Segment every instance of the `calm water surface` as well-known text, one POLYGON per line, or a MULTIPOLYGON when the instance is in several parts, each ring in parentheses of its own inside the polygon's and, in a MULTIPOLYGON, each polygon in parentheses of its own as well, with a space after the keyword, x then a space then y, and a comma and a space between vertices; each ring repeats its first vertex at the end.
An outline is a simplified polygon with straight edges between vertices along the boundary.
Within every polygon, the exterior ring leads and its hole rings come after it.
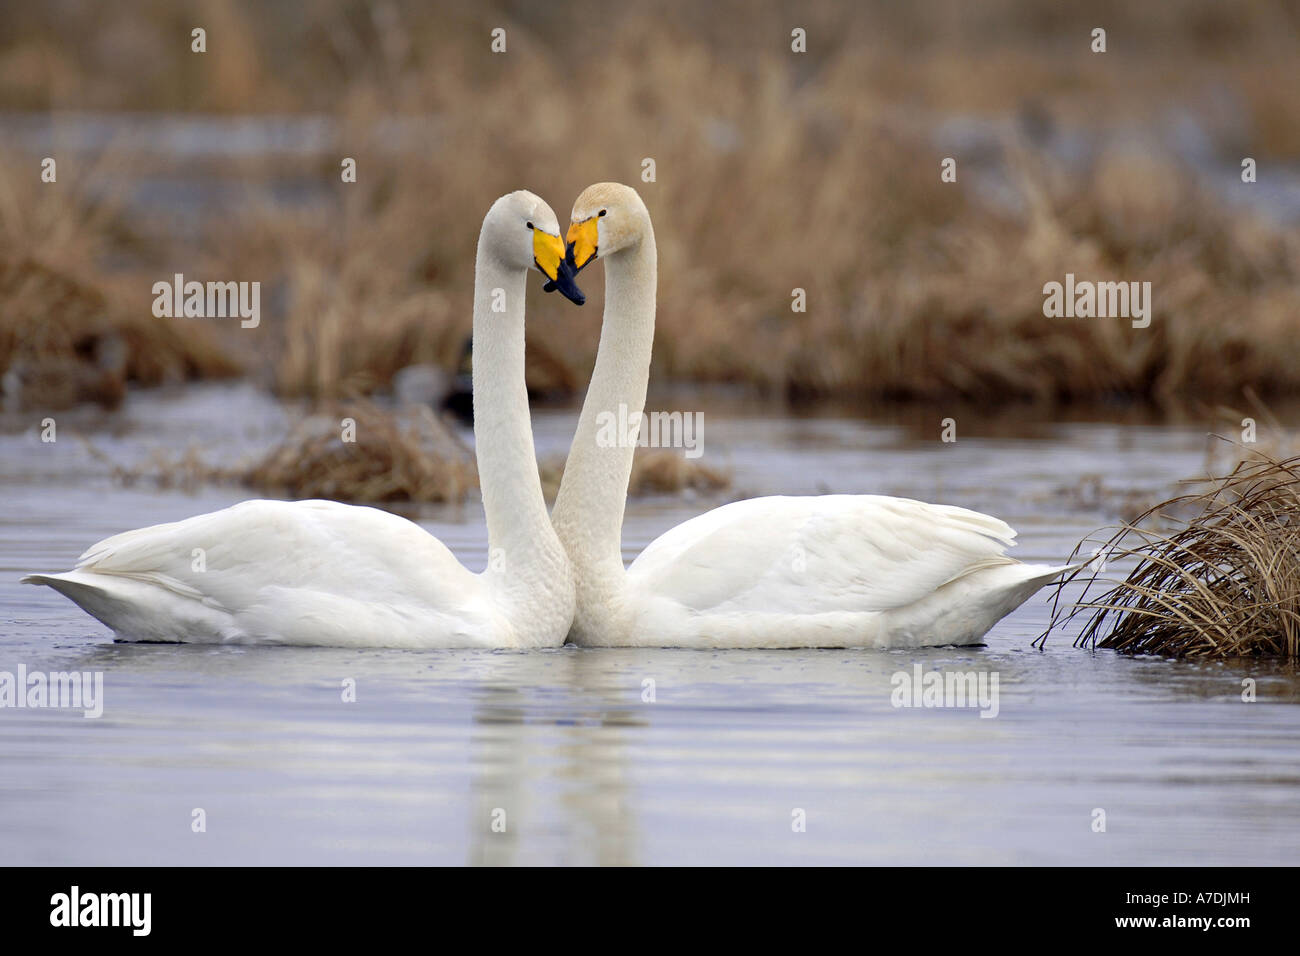
MULTIPOLYGON (((1300 679, 1287 667, 1129 659, 1071 648, 1072 631, 1032 650, 1050 615, 1044 595, 1000 623, 982 648, 905 651, 560 650, 530 653, 112 645, 107 630, 53 592, 16 583, 23 571, 66 568, 89 543, 121 530, 216 509, 246 497, 236 489, 210 488, 193 494, 114 484, 106 458, 124 463, 201 438, 208 461, 236 458, 277 438, 286 414, 249 389, 225 387, 136 395, 107 431, 75 416, 60 420, 59 442, 42 445, 33 430, 0 438, 0 670, 103 671, 105 704, 99 720, 62 710, 0 709, 0 862, 9 864, 464 863, 1291 863, 1300 844, 1300 679), (998 674, 999 715, 982 720, 977 709, 894 708, 891 677, 921 669, 998 674), (1258 702, 1241 702, 1242 678, 1256 678, 1258 702), (191 832, 193 809, 205 810, 207 832, 191 832), (356 703, 342 702, 341 684, 356 681, 356 703), (1095 809, 1106 811, 1106 832, 1092 832, 1095 809), (797 810, 807 816, 804 833, 791 829, 797 810), (75 434, 93 435, 94 453, 75 434)), ((1084 424, 1006 428, 946 445, 896 425, 843 418, 790 419, 738 411, 707 416, 704 460, 733 470, 732 495, 885 491, 993 511, 1020 530, 1019 558, 1060 561, 1083 535, 1115 520, 1112 498, 1073 491, 1077 475, 1098 475, 1107 489, 1157 489, 1202 469, 1204 429, 1084 424)), ((487 563, 481 508, 473 504, 423 513, 420 521, 475 569, 487 563)), ((674 498, 633 502, 625 538, 629 558, 660 532, 717 502, 674 498)), ((575 418, 553 411, 536 418, 540 454, 563 454, 575 418)))

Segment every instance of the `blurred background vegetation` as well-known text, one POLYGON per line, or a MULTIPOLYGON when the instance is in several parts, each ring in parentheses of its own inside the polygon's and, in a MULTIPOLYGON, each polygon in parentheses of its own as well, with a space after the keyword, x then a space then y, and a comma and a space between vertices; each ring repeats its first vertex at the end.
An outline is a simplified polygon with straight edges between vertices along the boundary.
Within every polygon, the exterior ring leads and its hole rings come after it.
MULTIPOLYGON (((1300 56, 1300 3, 1281 0, 1056 3, 1006 0, 897 3, 655 2, 267 2, 143 0, 111 4, 51 2, 8 6, 0 24, 0 365, 8 401, 33 407, 120 399, 124 386, 245 373, 285 396, 324 400, 388 390, 400 369, 423 362, 454 372, 469 330, 474 248, 482 216, 495 196, 525 186, 547 198, 563 222, 582 187, 607 178, 637 185, 654 217, 661 259, 654 383, 717 383, 796 400, 1180 404, 1192 399, 1236 400, 1247 386, 1266 398, 1300 391, 1300 56), (178 271, 188 279, 262 282, 262 324, 253 331, 233 321, 153 319, 151 284, 178 271), (1041 286, 1070 272, 1081 278, 1152 282, 1155 320, 1144 330, 1117 319, 1045 319, 1041 286), (41 184, 39 159, 58 159, 58 184, 41 184), (941 159, 957 159, 958 182, 940 182, 941 159), (357 183, 340 182, 343 156, 357 159, 357 183), (1260 182, 1242 183, 1240 161, 1257 160, 1260 182), (190 52, 192 28, 205 28, 207 53, 190 52), (1093 28, 1107 30, 1107 53, 1090 52, 1093 28), (807 53, 791 52, 793 28, 807 30, 807 53), (490 32, 506 29, 507 53, 492 53, 490 32), (793 288, 807 290, 807 312, 790 311, 793 288), (644 158, 655 159, 656 182, 640 181, 644 158)), ((587 308, 530 292, 530 383, 540 395, 580 394, 594 359, 602 297, 600 268, 583 272, 587 308)))

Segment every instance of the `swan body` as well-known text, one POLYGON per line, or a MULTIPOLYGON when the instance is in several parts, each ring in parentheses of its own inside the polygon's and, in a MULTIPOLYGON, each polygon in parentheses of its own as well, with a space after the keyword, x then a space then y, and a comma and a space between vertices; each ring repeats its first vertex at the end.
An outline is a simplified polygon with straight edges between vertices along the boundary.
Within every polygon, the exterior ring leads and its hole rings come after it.
POLYGON ((1026 565, 1004 555, 1015 533, 1000 520, 966 509, 874 495, 829 495, 816 497, 767 497, 733 502, 685 522, 653 541, 626 570, 626 585, 602 629, 601 642, 621 645, 729 647, 916 647, 935 643, 972 644, 1059 571, 1026 565))
POLYGON ((539 197, 523 191, 504 196, 489 209, 480 235, 475 278, 474 333, 479 374, 475 377, 476 449, 493 560, 482 574, 468 572, 440 541, 410 521, 378 509, 321 501, 247 501, 220 511, 119 534, 88 548, 72 572, 27 575, 26 582, 50 586, 111 628, 121 641, 308 645, 423 648, 452 647, 527 648, 562 645, 570 627, 575 599, 572 568, 549 522, 538 475, 524 382, 524 304, 527 272, 535 265, 570 298, 581 300, 565 263, 556 216, 539 197))
POLYGON ((321 501, 252 500, 212 513, 119 534, 94 545, 82 555, 75 570, 60 574, 28 576, 25 580, 53 587, 115 630, 124 641, 423 647, 436 635, 449 646, 529 646, 544 642, 544 636, 518 632, 493 598, 488 580, 465 569, 439 540, 410 521, 378 509, 321 501), (196 565, 195 548, 204 558, 196 565))
POLYGON ((606 303, 597 362, 551 518, 577 573, 577 603, 571 640, 588 645, 708 647, 904 647, 978 643, 994 624, 1067 568, 1023 564, 1006 555, 1016 533, 1000 519, 962 508, 874 495, 767 497, 731 503, 687 521, 653 541, 625 571, 621 556, 621 526, 635 443, 601 442, 598 424, 603 415, 625 406, 629 419, 638 419, 645 402, 655 315, 656 251, 649 215, 634 189, 608 182, 588 188, 575 203, 568 237, 570 262, 578 270, 598 256, 606 262, 606 303))

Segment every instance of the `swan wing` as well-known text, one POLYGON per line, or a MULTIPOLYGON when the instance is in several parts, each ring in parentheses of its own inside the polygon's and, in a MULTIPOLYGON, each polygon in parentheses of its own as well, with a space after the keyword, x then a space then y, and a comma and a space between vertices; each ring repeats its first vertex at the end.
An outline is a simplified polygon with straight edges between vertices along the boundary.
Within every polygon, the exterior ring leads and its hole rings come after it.
POLYGON ((734 502, 687 521, 654 540, 628 568, 629 584, 645 596, 668 599, 695 612, 818 613, 841 611, 886 611, 911 605, 948 583, 982 568, 1016 563, 1004 553, 1013 544, 1015 532, 1000 519, 965 509, 885 496, 831 495, 798 497, 767 497, 734 502))

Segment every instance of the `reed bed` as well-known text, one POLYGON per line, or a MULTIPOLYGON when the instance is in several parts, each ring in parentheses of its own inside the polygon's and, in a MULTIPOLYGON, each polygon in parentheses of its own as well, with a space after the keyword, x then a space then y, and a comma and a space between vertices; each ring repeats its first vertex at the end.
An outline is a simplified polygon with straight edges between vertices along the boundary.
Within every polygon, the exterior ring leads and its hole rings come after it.
POLYGON ((1240 462, 1229 474, 1209 482, 1205 488, 1164 501, 1121 528, 1096 552, 1108 561, 1135 559, 1137 564, 1124 580, 1091 600, 1087 595, 1101 573, 1096 567, 1084 567, 1067 576, 1061 587, 1082 576, 1088 581, 1080 601, 1066 610, 1057 603, 1048 632, 1084 613, 1087 622, 1074 644, 1115 649, 1125 653, 1196 659, 1259 657, 1295 659, 1300 656, 1300 456, 1279 461, 1256 455, 1240 462))
MULTIPOLYGON (((969 189, 940 183, 937 146, 884 103, 860 95, 862 81, 845 62, 827 68, 815 86, 804 86, 778 55, 758 56, 764 80, 746 97, 757 77, 720 68, 691 36, 639 35, 629 26, 592 55, 591 72, 599 76, 582 111, 542 110, 522 116, 512 107, 534 89, 565 85, 565 64, 525 50, 514 67, 486 80, 489 89, 439 102, 438 150, 418 159, 382 150, 382 132, 363 115, 348 117, 367 175, 314 217, 287 217, 269 200, 234 232, 259 238, 246 267, 222 230, 224 272, 271 271, 287 292, 273 379, 285 395, 329 396, 383 386, 403 364, 430 361, 450 366, 469 330, 474 244, 484 202, 522 182, 548 195, 563 220, 568 199, 592 179, 613 178, 635 183, 655 216, 661 271, 654 372, 658 381, 744 384, 767 394, 876 400, 1065 403, 1116 399, 1170 406, 1195 398, 1236 396, 1245 384, 1268 396, 1296 393, 1300 346, 1290 322, 1300 308, 1300 237, 1228 205, 1171 151, 1109 149, 1068 173, 1023 130, 1011 129, 996 145, 1008 195, 994 206, 969 189), (1153 318, 1149 328, 1133 328, 1126 318, 1047 318, 1042 287, 1068 273, 1082 279, 1151 282, 1153 318), (640 182, 642 157, 656 160, 657 182, 640 182), (794 289, 805 290, 807 312, 791 311, 794 289), (481 101, 474 111, 455 106, 466 99, 481 101)), ((530 342, 561 394, 585 380, 595 359, 603 278, 597 268, 583 274, 594 304, 582 310, 535 292, 529 304, 530 342)))
POLYGON ((139 241, 129 228, 114 197, 93 197, 77 183, 39 183, 36 166, 9 153, 0 156, 0 367, 6 409, 56 411, 89 401, 113 408, 123 400, 128 383, 148 385, 237 375, 241 367, 208 330, 198 324, 154 317, 151 310, 151 278, 106 265, 108 258, 139 254, 139 241))
MULTIPOLYGON (((593 180, 614 179, 637 185, 656 220, 661 270, 654 376, 662 381, 743 383, 768 394, 920 402, 1087 402, 1117 398, 1156 405, 1237 394, 1248 383, 1267 396, 1300 391, 1300 342, 1290 329, 1300 304, 1300 237, 1228 203, 1240 155, 1284 163, 1300 157, 1300 100, 1282 93, 1300 81, 1294 45, 1300 17, 1294 3, 1250 0, 1226 15, 1216 3, 1194 0, 1148 9, 1113 2, 1096 11, 1049 10, 1006 0, 977 9, 950 1, 881 8, 842 4, 718 3, 705 12, 686 2, 615 8, 586 0, 532 9, 509 3, 323 3, 303 18, 278 5, 233 2, 176 5, 155 0, 53 27, 42 7, 20 10, 0 28, 0 101, 12 107, 320 114, 336 125, 338 143, 325 154, 253 158, 213 173, 248 186, 247 200, 210 209, 198 248, 157 255, 157 268, 263 282, 265 318, 259 330, 228 330, 225 342, 279 393, 325 401, 384 389, 402 366, 427 362, 453 368, 469 330, 474 247, 486 203, 521 184, 542 193, 564 221, 570 199, 593 180), (1046 319, 1041 286, 1070 272, 1090 280, 1151 281, 1155 315, 1147 330, 1120 319, 1046 319), (1222 174, 1166 131, 1173 116, 1193 116, 1222 174), (944 123, 956 116, 987 135, 964 145, 944 140, 944 123), (199 57, 180 42, 196 22, 208 23, 210 51, 199 57), (1108 23, 1113 51, 1094 56, 1085 40, 1099 18, 1108 23), (1097 148, 1065 164, 1057 141, 1071 134, 1097 148), (790 53, 791 26, 808 29, 809 53, 790 53), (339 156, 357 159, 357 183, 340 182, 339 156), (958 183, 939 181, 943 156, 958 157, 958 183), (507 29, 508 53, 490 53, 490 30, 507 29), (806 290, 807 312, 791 311, 793 289, 806 290), (656 161, 655 182, 641 181, 644 159, 656 161), (296 188, 312 201, 285 200, 296 188)), ((603 279, 597 266, 581 277, 594 302, 582 310, 534 290, 529 303, 530 386, 551 395, 579 389, 594 362, 603 279)))

